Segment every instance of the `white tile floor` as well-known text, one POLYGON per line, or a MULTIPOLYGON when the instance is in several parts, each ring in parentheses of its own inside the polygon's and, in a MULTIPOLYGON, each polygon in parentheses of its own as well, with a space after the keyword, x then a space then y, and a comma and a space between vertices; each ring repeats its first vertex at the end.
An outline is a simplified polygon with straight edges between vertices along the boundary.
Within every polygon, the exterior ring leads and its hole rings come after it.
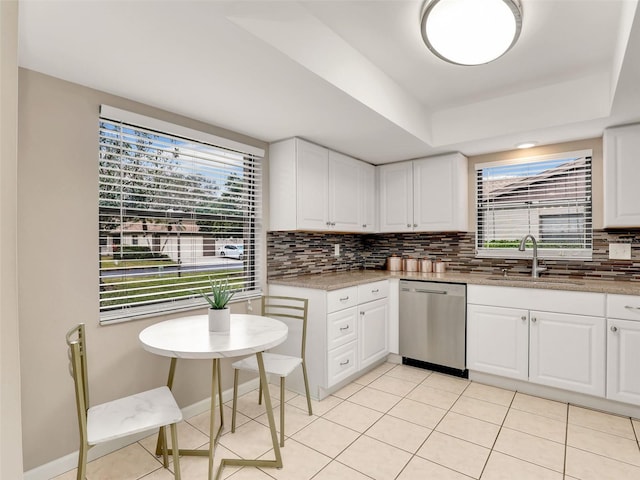
MULTIPOLYGON (((546 480, 640 480, 640 420, 617 416, 513 392, 407 366, 385 363, 321 402, 313 402, 314 416, 307 416, 305 397, 290 392, 286 394, 287 440, 282 452, 284 464, 283 469, 226 468, 223 476, 232 480, 416 480, 423 479, 446 480, 546 480)), ((269 433, 263 407, 257 404, 257 390, 239 398, 238 428, 234 435, 229 432, 231 410, 228 403, 225 409, 226 431, 221 438, 215 461, 223 457, 272 458, 269 433)), ((150 437, 88 464, 88 480, 169 480, 173 477, 152 454, 156 437, 150 437)), ((205 413, 187 420, 179 426, 180 447, 185 448, 207 447, 209 414, 205 413)), ((183 480, 205 479, 208 461, 205 457, 181 457, 181 468, 183 480)), ((56 480, 75 480, 75 470, 60 476, 56 480)), ((277 388, 271 388, 272 396, 279 394, 277 388)))

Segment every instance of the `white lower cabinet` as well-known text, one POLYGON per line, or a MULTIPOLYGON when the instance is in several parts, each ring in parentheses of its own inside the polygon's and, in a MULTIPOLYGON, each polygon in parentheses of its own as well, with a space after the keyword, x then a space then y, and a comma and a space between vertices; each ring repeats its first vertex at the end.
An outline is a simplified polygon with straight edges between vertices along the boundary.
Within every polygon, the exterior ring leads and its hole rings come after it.
POLYGON ((540 384, 597 396, 605 396, 605 319, 601 317, 574 315, 536 311, 530 311, 530 328, 529 381, 540 384))
POLYGON ((468 285, 467 365, 470 370, 487 373, 597 396, 605 396, 606 360, 605 319, 605 294, 468 285))
MULTIPOLYGON (((360 372, 385 358, 389 352, 389 280, 384 280, 331 291, 279 285, 269 285, 269 294, 309 298, 306 356, 311 396, 317 399, 322 399, 339 387, 340 383, 356 376, 360 372)), ((300 343, 300 334, 289 324, 289 335, 285 344, 277 347, 273 351, 286 353, 300 343)), ((292 389, 304 393, 302 377, 295 372, 287 383, 292 389)))
POLYGON ((607 305, 607 398, 637 405, 640 403, 640 297, 624 295, 609 295, 607 305))
POLYGON ((364 368, 382 359, 389 353, 388 338, 388 303, 386 299, 382 299, 362 304, 359 307, 359 328, 358 343, 360 367, 364 368))
POLYGON ((528 378, 528 310, 479 305, 469 305, 467 316, 467 365, 470 370, 476 370, 501 376, 524 380, 528 378))
POLYGON ((640 404, 640 322, 626 320, 608 319, 607 356, 607 398, 629 403, 640 404))

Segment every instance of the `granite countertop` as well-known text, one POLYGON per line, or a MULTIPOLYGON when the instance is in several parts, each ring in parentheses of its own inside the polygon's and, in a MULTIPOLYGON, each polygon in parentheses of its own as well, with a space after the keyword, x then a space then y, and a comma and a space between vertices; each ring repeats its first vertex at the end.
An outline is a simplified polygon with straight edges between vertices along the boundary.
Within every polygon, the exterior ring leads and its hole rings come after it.
POLYGON ((640 282, 613 280, 602 280, 543 277, 535 280, 528 276, 503 276, 472 273, 459 273, 455 272, 439 273, 425 273, 391 272, 384 270, 354 270, 350 271, 312 274, 268 279, 268 284, 283 285, 330 291, 391 278, 415 280, 509 287, 534 288, 632 295, 640 295, 640 282))

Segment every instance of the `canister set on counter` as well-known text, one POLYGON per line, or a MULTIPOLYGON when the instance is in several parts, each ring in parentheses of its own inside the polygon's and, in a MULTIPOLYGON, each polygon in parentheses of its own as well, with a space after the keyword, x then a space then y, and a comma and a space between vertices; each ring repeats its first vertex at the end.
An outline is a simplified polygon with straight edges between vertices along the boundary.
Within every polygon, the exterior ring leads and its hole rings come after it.
POLYGON ((410 256, 402 257, 395 254, 387 258, 387 270, 392 271, 398 271, 422 273, 444 273, 446 270, 446 263, 440 260, 433 260, 429 258, 423 258, 419 259, 410 256))

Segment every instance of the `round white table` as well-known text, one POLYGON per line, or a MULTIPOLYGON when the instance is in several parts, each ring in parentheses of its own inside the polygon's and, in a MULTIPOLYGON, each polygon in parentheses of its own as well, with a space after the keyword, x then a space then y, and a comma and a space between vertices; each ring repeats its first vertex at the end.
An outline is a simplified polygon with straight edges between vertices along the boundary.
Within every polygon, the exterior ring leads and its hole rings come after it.
MULTIPOLYGON (((209 455, 209 480, 212 480, 214 451, 224 424, 219 359, 240 356, 256 353, 260 377, 264 390, 265 407, 268 418, 276 460, 223 459, 215 477, 220 479, 222 470, 227 465, 271 467, 282 468, 282 459, 273 414, 271 399, 262 356, 262 352, 283 342, 287 338, 288 328, 283 322, 267 317, 255 315, 231 314, 231 330, 226 333, 216 333, 208 331, 208 315, 198 315, 164 321, 145 328, 139 335, 139 339, 144 349, 152 353, 172 358, 167 385, 172 388, 177 359, 212 359, 211 410, 210 435, 209 450, 178 450, 181 455, 209 455), (216 387, 219 399, 220 419, 220 427, 216 433, 215 426, 216 387)), ((156 453, 160 454, 164 447, 159 435, 156 453)))

